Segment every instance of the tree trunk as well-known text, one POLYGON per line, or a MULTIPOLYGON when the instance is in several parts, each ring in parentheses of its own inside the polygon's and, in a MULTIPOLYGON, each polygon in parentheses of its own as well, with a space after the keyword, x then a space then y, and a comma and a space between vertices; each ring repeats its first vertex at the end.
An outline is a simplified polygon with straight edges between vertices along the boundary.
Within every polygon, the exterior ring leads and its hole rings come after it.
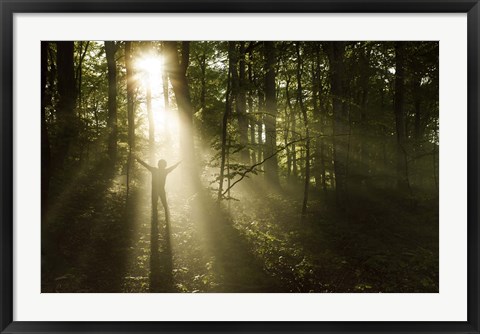
MULTIPOLYGON (((291 148, 291 152, 292 170, 292 174, 295 181, 299 175, 298 171, 297 154, 297 145, 292 143, 291 148)), ((292 139, 296 139, 297 137, 297 126, 296 124, 297 122, 295 110, 290 105, 291 111, 291 125, 292 139)))
POLYGON ((231 112, 231 102, 230 98, 231 90, 231 81, 233 81, 232 74, 235 69, 234 64, 235 42, 228 42, 228 57, 229 63, 228 70, 227 83, 227 87, 225 101, 225 109, 222 121, 221 148, 221 158, 219 176, 219 185, 217 197, 217 201, 221 201, 223 197, 222 193, 223 193, 224 174, 225 168, 227 149, 228 123, 231 112))
POLYGON ((332 102, 334 118, 333 135, 333 156, 335 176, 335 181, 337 201, 342 203, 345 199, 346 191, 347 157, 348 135, 348 119, 347 110, 344 106, 344 101, 345 97, 343 84, 344 72, 344 64, 345 42, 331 42, 327 43, 330 66, 330 75, 332 102))
POLYGON ((135 150, 135 126, 134 103, 134 76, 132 64, 131 47, 131 42, 127 41, 125 44, 125 63, 126 69, 127 103, 127 110, 128 132, 128 153, 129 151, 127 162, 127 199, 129 192, 130 171, 132 163, 132 154, 135 150))
POLYGON ((117 47, 114 41, 105 41, 105 47, 108 71, 108 116, 107 125, 109 130, 108 143, 108 154, 111 162, 115 163, 117 156, 117 139, 118 135, 117 114, 117 84, 116 61, 115 56, 117 47))
POLYGON ((69 153, 72 144, 76 137, 76 133, 75 100, 76 90, 74 72, 74 42, 68 42, 62 41, 57 43, 57 63, 58 85, 58 92, 59 96, 57 108, 57 118, 59 125, 59 134, 58 138, 56 164, 59 169, 63 169, 64 163, 69 153))
POLYGON ((255 131, 256 123, 256 118, 254 114, 254 107, 253 90, 250 88, 253 87, 253 72, 252 67, 253 55, 251 51, 248 54, 249 59, 248 66, 248 77, 249 81, 248 100, 248 108, 249 116, 248 118, 250 126, 250 144, 251 150, 250 154, 251 158, 251 166, 257 163, 255 148, 256 146, 256 135, 255 131))
POLYGON ((149 74, 147 74, 146 100, 146 105, 147 113, 149 128, 149 147, 150 163, 153 164, 155 163, 155 125, 153 113, 152 108, 152 96, 150 78, 149 74))
POLYGON ((326 192, 325 168, 324 149, 324 137, 322 136, 323 118, 320 99, 321 93, 320 66, 320 48, 318 43, 315 48, 315 60, 312 64, 312 95, 313 113, 315 121, 313 125, 316 137, 314 151, 314 160, 315 162, 313 170, 316 187, 318 189, 322 188, 326 192))
POLYGON ((202 55, 200 60, 201 78, 201 87, 200 102, 200 106, 202 111, 205 112, 206 108, 206 57, 205 50, 202 55))
POLYGON ((310 136, 308 118, 307 112, 303 100, 303 92, 302 83, 301 79, 303 74, 303 62, 300 51, 300 45, 297 41, 296 45, 297 61, 297 98, 303 118, 305 130, 306 139, 305 140, 305 171, 304 190, 304 194, 302 208, 302 217, 306 217, 305 216, 307 212, 308 199, 310 183, 310 136))
MULTIPOLYGON (((276 150, 276 123, 277 111, 275 79, 276 56, 275 45, 273 41, 264 42, 265 62, 265 98, 266 102, 265 125, 266 133, 265 156, 272 156, 276 150)), ((268 181, 273 185, 279 185, 278 168, 278 160, 276 155, 266 161, 265 166, 265 174, 268 181)))
POLYGON ((82 79, 83 75, 82 70, 83 66, 83 62, 88 51, 89 46, 90 42, 87 41, 85 44, 85 48, 82 52, 82 46, 83 42, 79 42, 80 46, 80 50, 81 54, 77 65, 76 73, 77 85, 78 89, 77 91, 78 95, 76 99, 79 110, 82 110, 82 88, 81 90, 82 84, 82 79))
POLYGON ((257 156, 257 161, 262 161, 262 160, 264 156, 263 151, 264 153, 264 135, 263 131, 264 125, 264 117, 263 117, 265 110, 265 101, 264 94, 263 90, 259 90, 258 93, 259 114, 257 118, 257 156))
POLYGON ((186 75, 186 71, 188 67, 188 62, 189 56, 188 52, 189 48, 189 42, 182 42, 182 63, 179 62, 179 56, 177 46, 177 42, 171 41, 165 42, 165 48, 168 74, 176 99, 180 117, 181 124, 180 127, 180 144, 183 152, 183 156, 187 168, 191 171, 195 170, 193 131, 193 108, 190 97, 190 93, 186 75))
POLYGON ((367 149, 368 140, 367 140, 369 133, 367 126, 367 114, 370 73, 369 59, 370 55, 370 48, 366 46, 366 50, 361 50, 360 59, 360 71, 361 69, 360 78, 361 93, 360 104, 361 119, 360 124, 360 133, 361 137, 360 144, 360 165, 359 172, 362 178, 366 178, 369 173, 369 159, 367 149))
MULTIPOLYGON (((412 90, 414 105, 414 122, 413 139, 414 143, 413 148, 413 152, 415 156, 421 151, 422 145, 423 134, 421 130, 421 104, 422 96, 421 85, 421 81, 422 75, 416 71, 412 80, 412 90)), ((412 167, 417 170, 414 173, 413 183, 418 186, 422 183, 423 179, 420 174, 418 170, 421 161, 416 160, 416 156, 412 162, 412 167)))
POLYGON ((242 148, 240 152, 241 160, 244 164, 248 164, 249 160, 248 143, 248 123, 246 111, 246 80, 245 57, 245 42, 240 42, 238 67, 239 69, 238 85, 238 89, 236 97, 236 109, 238 117, 239 130, 240 144, 242 148))
POLYGON ((395 42, 395 85, 394 106, 397 141, 396 159, 397 159, 396 169, 397 177, 397 188, 402 192, 408 191, 409 187, 406 156, 406 145, 405 112, 404 108, 405 78, 405 42, 395 42))
MULTIPOLYGON (((296 118, 295 111, 292 105, 291 100, 290 92, 289 88, 290 78, 287 78, 285 89, 286 99, 286 105, 289 112, 288 119, 285 120, 289 127, 289 129, 291 125, 291 134, 292 140, 296 140, 296 118)), ((298 174, 297 163, 296 148, 296 144, 291 144, 286 152, 287 156, 287 160, 288 174, 290 181, 295 180, 298 174)))
POLYGON ((287 179, 291 181, 292 166, 291 147, 287 145, 289 141, 290 133, 290 127, 291 119, 293 112, 290 100, 289 88, 290 82, 290 77, 287 75, 285 87, 285 95, 286 99, 285 110, 284 133, 284 144, 286 148, 285 150, 287 166, 287 179))
MULTIPOLYGON (((170 111, 169 88, 168 76, 166 68, 167 64, 165 57, 163 59, 162 84, 162 86, 164 102, 164 108, 163 112, 167 115, 170 111)), ((164 131, 163 135, 167 143, 170 143, 170 133, 165 126, 161 130, 164 131)))
MULTIPOLYGON (((163 90, 164 102, 164 106, 165 112, 169 112, 170 107, 169 98, 169 93, 168 74, 166 68, 168 63, 165 56, 163 58, 163 62, 162 81, 163 90)), ((163 53, 166 54, 165 50, 163 50, 163 53)))
POLYGON ((190 42, 186 41, 182 41, 184 42, 181 42, 181 63, 180 65, 183 76, 187 77, 186 76, 187 70, 189 65, 190 51, 190 42))

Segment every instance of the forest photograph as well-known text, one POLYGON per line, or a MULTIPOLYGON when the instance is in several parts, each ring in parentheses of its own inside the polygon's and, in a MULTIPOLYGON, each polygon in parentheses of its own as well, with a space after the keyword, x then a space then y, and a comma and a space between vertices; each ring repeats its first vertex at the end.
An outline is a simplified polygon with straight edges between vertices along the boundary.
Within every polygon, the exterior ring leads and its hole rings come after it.
POLYGON ((41 41, 41 293, 439 293, 439 42, 433 41, 269 41, 41 41))

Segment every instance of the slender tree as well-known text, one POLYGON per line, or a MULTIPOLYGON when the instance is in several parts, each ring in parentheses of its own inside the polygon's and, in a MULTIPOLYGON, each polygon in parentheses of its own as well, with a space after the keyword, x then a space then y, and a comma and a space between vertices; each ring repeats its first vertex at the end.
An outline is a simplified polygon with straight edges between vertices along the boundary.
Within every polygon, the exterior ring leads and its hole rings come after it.
POLYGON ((302 84, 303 68, 303 62, 299 41, 294 45, 296 46, 297 64, 297 100, 302 114, 305 130, 305 168, 304 193, 302 207, 302 216, 304 217, 307 212, 308 199, 310 183, 310 137, 309 124, 307 112, 306 107, 304 103, 303 88, 302 84))
POLYGON ((368 142, 367 140, 368 136, 368 121, 367 117, 369 93, 370 67, 369 61, 371 52, 371 46, 369 42, 361 45, 359 52, 359 65, 360 77, 359 81, 360 89, 360 99, 359 103, 360 109, 360 147, 359 172, 363 178, 367 178, 369 171, 369 158, 367 150, 368 142))
POLYGON ((83 64, 87 53, 89 49, 90 43, 89 41, 84 42, 86 43, 81 42, 77 43, 79 44, 79 58, 77 64, 76 70, 75 71, 75 75, 78 89, 76 93, 77 93, 77 98, 76 98, 78 106, 81 109, 83 106, 83 102, 82 104, 83 99, 81 87, 82 87, 83 71, 83 64))
MULTIPOLYGON (((276 62, 276 58, 275 43, 272 41, 264 42, 265 64, 265 125, 265 136, 266 140, 265 149, 265 156, 272 156, 276 150, 276 140, 277 142, 276 125, 277 111, 275 74, 276 62)), ((274 185, 279 185, 278 168, 278 160, 276 154, 274 156, 265 162, 265 172, 266 178, 274 185)))
POLYGON ((76 137, 77 129, 76 125, 75 102, 76 89, 74 71, 74 42, 66 41, 56 42, 57 50, 58 92, 57 116, 59 127, 59 133, 57 147, 57 156, 55 160, 58 168, 62 169, 70 151, 72 145, 76 137))
POLYGON ((127 96, 127 111, 128 133, 128 147, 127 170, 127 197, 128 199, 130 179, 131 175, 130 174, 132 162, 132 154, 135 150, 135 126, 134 103, 134 76, 132 62, 132 42, 126 40, 125 45, 125 57, 127 96))
POLYGON ((316 43, 314 46, 314 60, 312 63, 312 98, 314 121, 313 126, 315 134, 314 161, 314 166, 313 170, 314 174, 316 187, 320 190, 320 185, 323 191, 327 190, 326 183, 325 156, 325 143, 324 128, 325 108, 322 104, 321 98, 322 94, 322 83, 320 63, 321 63, 320 51, 321 51, 320 44, 316 43))
POLYGON ((254 92, 253 88, 254 84, 253 73, 253 51, 249 51, 248 54, 247 73, 248 71, 248 114, 249 112, 248 118, 250 134, 250 145, 251 149, 250 154, 250 160, 252 165, 256 164, 257 158, 255 149, 256 145, 256 134, 255 130, 256 126, 256 120, 254 108, 254 92))
POLYGON ((236 110, 238 119, 239 129, 240 144, 242 148, 240 152, 241 154, 241 161, 244 163, 248 163, 249 159, 249 155, 247 146, 248 144, 248 122, 246 110, 246 64, 245 59, 246 55, 245 46, 245 42, 239 42, 239 48, 238 55, 239 53, 238 70, 238 89, 236 95, 236 110))
POLYGON ((407 191, 409 187, 407 164, 406 145, 405 113, 404 106, 405 82, 405 42, 395 42, 395 90, 394 101, 395 123, 397 143, 396 154, 396 162, 397 184, 398 189, 403 192, 407 191))
POLYGON ((117 47, 114 41, 105 41, 105 49, 107 62, 108 74, 108 115, 107 124, 109 132, 108 141, 108 154, 111 161, 115 163, 117 156, 118 125, 117 122, 117 77, 116 60, 115 56, 117 47))
POLYGON ((286 146, 290 138, 290 133, 291 119, 293 115, 293 108, 290 99, 290 95, 289 90, 291 78, 287 73, 285 81, 285 97, 286 101, 285 106, 285 110, 284 133, 284 144, 286 147, 287 179, 291 180, 292 172, 292 153, 291 151, 295 149, 295 145, 293 143, 290 148, 290 146, 286 146))
POLYGON ((225 175, 225 166, 228 153, 228 146, 227 142, 228 132, 228 124, 231 112, 231 84, 234 80, 232 74, 235 70, 235 51, 235 42, 228 42, 228 67, 227 86, 225 98, 225 108, 222 120, 221 137, 221 157, 219 177, 219 185, 217 198, 219 202, 223 197, 223 187, 225 175))
POLYGON ((201 84, 200 103, 200 107, 202 111, 206 111, 206 89, 207 91, 206 82, 206 71, 207 67, 206 56, 206 52, 207 51, 203 50, 199 62, 201 73, 201 84))
POLYGON ((153 164, 155 163, 155 125, 153 113, 152 108, 152 96, 151 79, 150 74, 147 70, 146 77, 146 104, 148 123, 148 133, 149 151, 149 155, 150 163, 153 164))
MULTIPOLYGON (((162 86, 164 102, 164 112, 168 114, 168 113, 172 112, 170 110, 170 103, 168 74, 166 69, 167 65, 166 57, 163 57, 162 81, 162 86)), ((169 143, 170 141, 170 133, 169 131, 165 131, 165 138, 169 143)), ((165 53, 165 49, 161 52, 165 53)))
POLYGON ((344 75, 344 64, 345 42, 330 42, 326 44, 328 50, 328 54, 330 66, 330 77, 331 93, 334 119, 333 134, 333 154, 336 192, 338 201, 344 201, 345 197, 347 185, 347 173, 348 119, 348 112, 345 103, 345 99, 343 81, 344 75))

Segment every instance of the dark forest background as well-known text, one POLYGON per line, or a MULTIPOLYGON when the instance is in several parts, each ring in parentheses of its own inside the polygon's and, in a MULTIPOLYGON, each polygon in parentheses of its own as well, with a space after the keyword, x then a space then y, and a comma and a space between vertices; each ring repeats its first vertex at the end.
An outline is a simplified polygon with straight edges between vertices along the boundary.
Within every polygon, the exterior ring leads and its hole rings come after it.
POLYGON ((438 227, 439 75, 437 42, 414 42, 186 41, 58 41, 41 43, 42 249, 42 292, 438 292, 438 227), (152 213, 149 172, 134 160, 137 156, 155 167, 158 159, 165 159, 169 166, 181 160, 180 166, 168 176, 166 190, 172 221, 167 222, 161 205, 152 213))

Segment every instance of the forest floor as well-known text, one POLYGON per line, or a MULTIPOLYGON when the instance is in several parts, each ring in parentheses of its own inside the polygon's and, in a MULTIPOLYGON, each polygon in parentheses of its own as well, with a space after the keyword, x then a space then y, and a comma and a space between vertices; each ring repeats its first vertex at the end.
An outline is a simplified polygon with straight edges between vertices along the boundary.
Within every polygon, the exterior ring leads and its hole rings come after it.
POLYGON ((124 186, 121 179, 106 174, 102 182, 88 183, 89 175, 81 176, 59 197, 47 230, 51 232, 43 248, 42 292, 438 292, 438 204, 433 200, 418 201, 415 207, 385 192, 369 191, 370 197, 352 195, 348 202, 348 208, 338 208, 332 194, 312 191, 308 215, 301 220, 301 185, 287 186, 276 188, 265 186, 260 178, 244 181, 231 193, 236 199, 219 205, 207 190, 187 191, 167 181, 167 194, 172 220, 167 226, 161 202, 156 216, 151 209, 149 174, 142 172, 142 176, 132 189, 127 200, 124 186), (46 253, 62 254, 54 258, 46 253))

